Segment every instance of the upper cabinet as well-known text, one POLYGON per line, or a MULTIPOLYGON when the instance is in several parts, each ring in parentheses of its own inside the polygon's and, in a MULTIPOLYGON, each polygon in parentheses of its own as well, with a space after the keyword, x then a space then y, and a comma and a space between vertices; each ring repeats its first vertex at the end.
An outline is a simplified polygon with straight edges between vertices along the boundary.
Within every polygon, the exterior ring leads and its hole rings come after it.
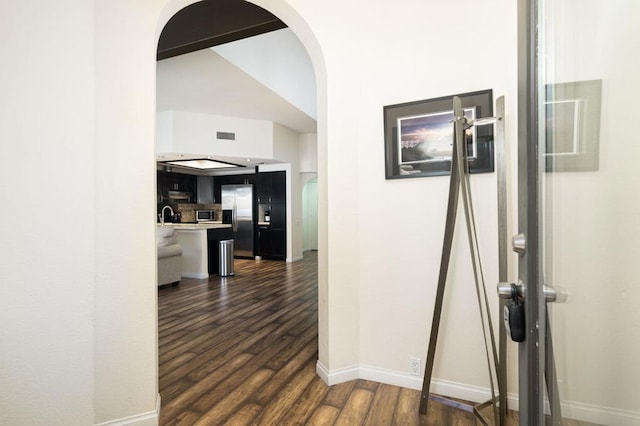
POLYGON ((260 172, 258 173, 257 186, 256 195, 257 193, 257 202, 260 204, 268 203, 270 201, 271 191, 271 173, 260 172))
POLYGON ((259 204, 278 203, 285 203, 286 199, 286 172, 282 171, 277 171, 275 172, 262 172, 258 173, 257 186, 257 199, 259 204))
POLYGON ((157 184, 158 202, 174 202, 191 203, 195 202, 197 187, 197 180, 196 176, 179 173, 161 171, 157 171, 157 184))
POLYGON ((285 203, 286 199, 286 172, 282 171, 272 172, 271 191, 271 203, 285 203))

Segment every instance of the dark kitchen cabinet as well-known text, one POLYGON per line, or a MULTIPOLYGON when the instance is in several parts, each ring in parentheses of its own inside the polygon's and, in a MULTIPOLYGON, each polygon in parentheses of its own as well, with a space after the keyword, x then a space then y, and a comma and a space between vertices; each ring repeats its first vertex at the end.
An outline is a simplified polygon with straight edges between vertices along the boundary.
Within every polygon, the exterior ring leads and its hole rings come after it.
POLYGON ((233 232, 231 228, 222 228, 220 229, 207 229, 207 237, 208 271, 209 275, 215 275, 219 273, 219 241, 233 239, 233 232))
POLYGON ((271 246, 270 248, 271 240, 271 231, 269 225, 258 225, 257 230, 257 254, 263 258, 268 259, 271 252, 271 246))
POLYGON ((219 204, 221 203, 221 186, 224 185, 228 184, 226 181, 227 176, 215 176, 213 179, 213 185, 214 203, 219 204))
POLYGON ((262 172, 258 173, 257 184, 257 199, 259 204, 274 203, 286 203, 286 172, 282 171, 278 171, 276 172, 262 172))
POLYGON ((286 258, 286 229, 275 229, 271 231, 270 239, 271 241, 271 251, 270 256, 272 259, 285 260, 286 258))
POLYGON ((161 171, 157 171, 157 190, 159 203, 177 202, 181 202, 185 203, 190 202, 195 202, 197 187, 197 177, 194 175, 161 171), (189 198, 183 199, 177 199, 171 200, 169 197, 171 193, 175 193, 178 192, 184 193, 189 198))
POLYGON ((285 203, 286 199, 286 172, 272 172, 271 181, 271 203, 285 203))
POLYGON ((257 187, 256 191, 257 199, 258 204, 262 204, 269 203, 271 194, 271 174, 269 173, 262 172, 258 174, 257 183, 257 187))
POLYGON ((196 192, 196 187, 197 177, 193 175, 190 175, 178 173, 172 173, 160 172, 162 173, 166 173, 165 178, 165 189, 168 191, 177 191, 190 193, 192 194, 196 192))
MULTIPOLYGON (((286 172, 282 171, 275 172, 262 172, 257 174, 257 200, 260 212, 269 211, 270 215, 270 220, 268 224, 264 223, 258 226, 257 234, 259 255, 266 259, 285 259, 287 246, 286 243, 287 236, 286 229, 286 172)), ((259 220, 263 220, 262 216, 259 220)))
POLYGON ((286 259, 286 229, 272 229, 270 225, 259 225, 257 234, 258 246, 258 253, 263 259, 282 260, 286 259))
POLYGON ((283 203, 271 203, 270 206, 270 225, 272 229, 279 229, 286 230, 286 205, 283 203))

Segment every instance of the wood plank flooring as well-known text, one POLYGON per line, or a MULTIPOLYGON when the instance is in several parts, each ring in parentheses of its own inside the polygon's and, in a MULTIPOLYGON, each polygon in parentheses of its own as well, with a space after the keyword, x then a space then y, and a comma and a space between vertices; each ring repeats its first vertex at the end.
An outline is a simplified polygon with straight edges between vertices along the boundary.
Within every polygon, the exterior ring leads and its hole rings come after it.
MULTIPOLYGON (((427 417, 418 414, 420 392, 379 383, 357 380, 329 387, 316 375, 317 345, 317 253, 308 251, 302 261, 292 263, 235 259, 235 276, 226 278, 214 276, 204 280, 184 279, 179 286, 158 289, 159 355, 159 376, 162 404, 160 421, 162 425, 419 425, 476 425, 474 415, 431 401, 427 417)), ((510 424, 517 424, 517 418, 510 412, 510 424)))

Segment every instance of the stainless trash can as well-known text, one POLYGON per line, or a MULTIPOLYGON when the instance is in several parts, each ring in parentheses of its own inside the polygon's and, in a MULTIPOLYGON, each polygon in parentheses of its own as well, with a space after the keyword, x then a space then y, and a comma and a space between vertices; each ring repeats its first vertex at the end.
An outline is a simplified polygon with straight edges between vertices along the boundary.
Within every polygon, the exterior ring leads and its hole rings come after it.
POLYGON ((218 266, 219 276, 222 277, 230 276, 234 275, 234 240, 233 239, 229 240, 223 240, 219 241, 219 261, 218 266))

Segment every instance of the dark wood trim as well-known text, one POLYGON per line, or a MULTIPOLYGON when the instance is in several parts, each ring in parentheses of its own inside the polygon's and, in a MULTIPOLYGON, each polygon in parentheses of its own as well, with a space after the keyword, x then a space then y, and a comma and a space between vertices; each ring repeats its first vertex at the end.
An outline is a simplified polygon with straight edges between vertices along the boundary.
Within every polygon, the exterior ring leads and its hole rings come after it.
POLYGON ((188 6, 181 10, 168 21, 160 36, 157 51, 157 60, 165 59, 218 45, 288 27, 285 23, 269 12, 259 6, 240 0, 205 0, 188 6))

